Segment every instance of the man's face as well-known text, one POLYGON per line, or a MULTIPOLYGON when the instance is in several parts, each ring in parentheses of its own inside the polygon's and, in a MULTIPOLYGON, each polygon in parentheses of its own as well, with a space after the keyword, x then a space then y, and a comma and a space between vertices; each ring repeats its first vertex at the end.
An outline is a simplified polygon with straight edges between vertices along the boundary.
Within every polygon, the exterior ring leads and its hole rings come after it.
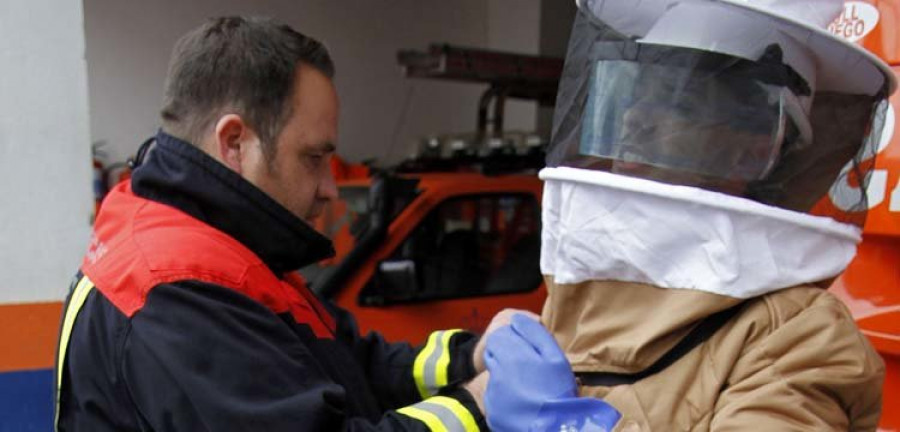
POLYGON ((267 161, 262 152, 261 146, 252 146, 245 155, 244 177, 298 217, 308 222, 318 217, 327 201, 337 197, 337 190, 330 166, 330 159, 334 152, 337 136, 338 100, 335 88, 331 80, 316 69, 302 64, 295 74, 295 84, 291 102, 292 110, 276 140, 276 151, 271 161, 267 161))
POLYGON ((611 172, 675 184, 699 187, 735 195, 743 195, 748 180, 741 170, 750 168, 755 173, 768 156, 767 137, 737 130, 720 121, 699 121, 679 115, 664 107, 652 106, 640 106, 630 110, 624 115, 623 135, 620 139, 624 151, 613 164, 611 172), (720 171, 718 175, 706 175, 694 170, 720 171))

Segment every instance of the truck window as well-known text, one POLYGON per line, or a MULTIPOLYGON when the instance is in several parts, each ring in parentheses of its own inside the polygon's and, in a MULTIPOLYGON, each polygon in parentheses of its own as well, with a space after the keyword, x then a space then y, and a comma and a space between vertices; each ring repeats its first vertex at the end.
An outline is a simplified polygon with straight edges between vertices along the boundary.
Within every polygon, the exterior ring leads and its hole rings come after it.
POLYGON ((361 293, 361 304, 433 300, 532 291, 542 283, 539 268, 540 240, 540 216, 538 204, 531 194, 492 194, 453 198, 442 203, 430 212, 386 261, 381 262, 380 270, 361 293), (408 274, 398 285, 396 277, 390 277, 391 269, 401 270, 408 274), (379 300, 367 301, 367 296, 379 300))
POLYGON ((365 231, 367 227, 369 209, 368 204, 369 186, 340 186, 338 190, 338 198, 326 204, 321 215, 315 222, 314 228, 318 231, 331 239, 336 253, 334 257, 312 264, 301 269, 300 272, 315 289, 320 279, 328 276, 329 271, 335 267, 354 247, 357 241, 365 231))

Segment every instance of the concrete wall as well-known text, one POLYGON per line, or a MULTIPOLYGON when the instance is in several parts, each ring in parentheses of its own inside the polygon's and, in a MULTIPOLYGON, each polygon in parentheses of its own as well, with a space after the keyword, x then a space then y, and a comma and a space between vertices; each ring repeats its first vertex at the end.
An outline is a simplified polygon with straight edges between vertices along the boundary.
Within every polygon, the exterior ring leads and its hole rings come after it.
POLYGON ((82 3, 77 1, 37 0, 1 0, 0 8, 0 123, 0 275, 0 431, 52 431, 53 407, 53 375, 50 368, 53 362, 62 301, 88 241, 93 200, 91 189, 91 162, 82 3))
POLYGON ((0 214, 0 272, 3 276, 0 303, 21 303, 63 299, 68 282, 77 268, 88 239, 92 206, 87 81, 85 61, 82 6, 80 2, 47 0, 3 0, 0 4, 0 64, 4 65, 0 78, 0 194, 3 198, 0 214))
MULTIPOLYGON (((487 2, 488 8, 488 37, 486 47, 497 50, 521 53, 525 54, 538 55, 540 46, 541 2, 531 2, 519 0, 491 0, 487 2)), ((509 99, 506 103, 504 117, 504 129, 534 131, 538 107, 536 103, 521 100, 509 99)))
MULTIPOLYGON (((541 55, 563 57, 565 56, 568 41, 574 19, 577 9, 574 0, 542 0, 540 15, 540 34, 539 49, 541 55)), ((538 109, 536 130, 543 136, 550 137, 552 127, 553 107, 543 107, 538 109)))
MULTIPOLYGON (((540 0, 390 0, 375 1, 353 0, 263 0, 251 2, 236 0, 157 1, 85 0, 86 37, 90 86, 92 140, 106 142, 111 161, 121 161, 134 151, 141 141, 157 129, 163 83, 171 48, 178 37, 211 16, 230 14, 247 14, 273 16, 326 43, 331 51, 338 69, 336 81, 342 102, 339 153, 354 161, 372 158, 395 160, 408 155, 417 139, 429 134, 474 131, 478 99, 483 88, 477 85, 402 78, 395 53, 399 49, 425 49, 429 43, 436 42, 537 53, 539 44, 540 0)), ((506 123, 508 129, 534 129, 534 104, 514 103, 508 107, 506 123)))
POLYGON ((549 55, 563 57, 565 56, 568 41, 571 31, 572 24, 577 10, 574 0, 542 0, 540 14, 540 26, 539 47, 541 55, 549 55))

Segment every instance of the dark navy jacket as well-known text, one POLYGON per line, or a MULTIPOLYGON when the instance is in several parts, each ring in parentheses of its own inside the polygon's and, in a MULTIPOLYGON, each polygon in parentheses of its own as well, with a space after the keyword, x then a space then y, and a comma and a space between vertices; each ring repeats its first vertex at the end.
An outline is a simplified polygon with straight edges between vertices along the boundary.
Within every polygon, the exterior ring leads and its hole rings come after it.
POLYGON ((249 183, 190 144, 161 133, 146 161, 135 170, 130 184, 122 183, 109 194, 98 214, 91 245, 72 287, 63 319, 57 367, 59 431, 221 431, 382 430, 486 430, 484 421, 469 393, 454 386, 475 374, 470 360, 476 338, 462 331, 435 332, 423 348, 387 343, 378 334, 360 335, 352 316, 338 308, 321 303, 307 287, 295 269, 332 255, 331 242, 249 183))

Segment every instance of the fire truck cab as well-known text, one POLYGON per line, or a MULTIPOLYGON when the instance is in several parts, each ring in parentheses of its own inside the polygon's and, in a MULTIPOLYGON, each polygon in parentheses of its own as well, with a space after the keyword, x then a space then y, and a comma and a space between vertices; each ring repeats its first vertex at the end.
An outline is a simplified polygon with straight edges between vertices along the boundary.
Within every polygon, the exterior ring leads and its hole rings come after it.
POLYGON ((421 342, 435 328, 461 328, 482 332, 493 315, 507 307, 539 311, 547 294, 537 265, 540 247, 540 213, 541 183, 534 174, 486 175, 478 172, 458 173, 412 173, 342 181, 339 186, 340 201, 335 202, 320 219, 318 228, 333 238, 337 257, 303 269, 312 289, 353 312, 363 332, 376 328, 389 339, 421 342))
POLYGON ((330 205, 318 222, 318 229, 333 239, 337 257, 302 269, 313 290, 354 313, 363 332, 376 328, 390 340, 406 340, 417 344, 436 328, 459 328, 482 331, 497 312, 509 307, 539 312, 547 295, 538 266, 540 250, 540 207, 542 184, 535 173, 544 163, 538 136, 503 132, 503 112, 506 98, 531 99, 545 106, 552 106, 564 60, 434 44, 426 52, 400 51, 397 59, 409 77, 471 82, 488 85, 478 106, 477 129, 473 134, 427 139, 416 157, 373 176, 363 167, 337 162, 333 165, 339 188, 339 199, 330 205))

